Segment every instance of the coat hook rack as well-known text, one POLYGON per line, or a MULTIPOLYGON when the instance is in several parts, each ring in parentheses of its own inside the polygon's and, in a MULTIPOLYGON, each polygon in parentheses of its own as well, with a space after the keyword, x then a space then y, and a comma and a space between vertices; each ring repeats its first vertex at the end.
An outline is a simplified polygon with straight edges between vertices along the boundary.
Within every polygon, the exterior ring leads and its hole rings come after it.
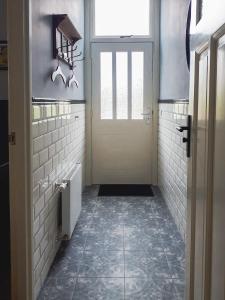
POLYGON ((77 88, 79 87, 79 83, 77 79, 76 78, 75 73, 74 75, 74 70, 72 70, 72 75, 69 80, 68 83, 68 87, 71 87, 73 83, 75 84, 77 88))
POLYGON ((80 52, 76 55, 73 56, 72 59, 75 58, 82 56, 82 51, 80 52))
POLYGON ((57 58, 61 60, 67 64, 71 67, 73 67, 73 58, 75 55, 75 51, 77 51, 78 47, 78 45, 74 45, 82 38, 81 36, 75 27, 70 19, 67 14, 61 14, 59 15, 53 15, 53 56, 55 59, 57 58))
MULTIPOLYGON (((70 48, 73 50, 69 50, 66 52, 74 52, 78 49, 78 45, 75 46, 70 48)), ((59 51, 63 49, 64 48, 69 47, 66 45, 62 45, 61 47, 57 48, 57 51, 59 51)))
POLYGON ((66 78, 63 72, 59 63, 59 59, 58 61, 58 65, 55 71, 52 73, 51 78, 54 83, 56 79, 59 75, 61 77, 65 85, 66 83, 66 78))
POLYGON ((84 60, 86 58, 82 58, 83 52, 78 50, 78 45, 76 44, 81 38, 79 33, 67 15, 63 14, 64 15, 53 15, 53 57, 58 60, 58 65, 56 70, 52 74, 52 81, 54 82, 57 77, 60 76, 66 85, 70 88, 74 83, 78 89, 79 83, 75 76, 74 69, 76 67, 76 63, 84 60), (72 72, 72 73, 66 84, 66 79, 63 73, 59 63, 60 60, 67 64, 72 72))

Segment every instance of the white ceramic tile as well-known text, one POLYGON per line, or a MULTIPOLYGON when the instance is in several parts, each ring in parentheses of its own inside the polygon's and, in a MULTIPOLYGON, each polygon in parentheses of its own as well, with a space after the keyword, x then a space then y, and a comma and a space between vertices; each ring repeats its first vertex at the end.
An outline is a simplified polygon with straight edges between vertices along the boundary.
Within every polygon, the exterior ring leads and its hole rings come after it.
POLYGON ((33 187, 36 187, 44 177, 44 168, 42 167, 40 168, 33 173, 33 187))
POLYGON ((159 104, 159 128, 158 151, 158 168, 159 172, 158 176, 159 180, 159 185, 177 225, 181 232, 183 238, 185 238, 186 218, 187 188, 187 169, 186 146, 182 142, 183 135, 176 131, 176 127, 187 123, 187 114, 188 108, 186 104, 159 104))
POLYGON ((40 151, 44 148, 44 143, 43 136, 40 136, 36 138, 33 140, 33 149, 34 153, 36 153, 40 151))
POLYGON ((48 154, 49 158, 52 158, 55 154, 56 149, 55 144, 54 144, 50 146, 48 150, 48 154))
POLYGON ((51 145, 52 143, 52 134, 50 133, 48 133, 44 135, 44 146, 45 148, 51 145))
POLYGON ((38 124, 39 126, 39 135, 44 135, 46 132, 47 134, 48 128, 47 120, 41 120, 41 122, 40 120, 38 124))
POLYGON ((46 162, 48 161, 48 149, 45 149, 39 153, 40 161, 40 166, 41 166, 46 162))
POLYGON ((38 122, 33 122, 32 127, 32 134, 33 138, 35 138, 39 136, 39 131, 38 122))
POLYGON ((41 253, 42 255, 47 247, 48 243, 48 233, 46 233, 41 242, 40 247, 41 253))
POLYGON ((39 156, 40 155, 36 154, 34 155, 33 156, 33 171, 37 170, 39 168, 40 164, 39 160, 39 156))
POLYGON ((56 194, 55 183, 62 181, 69 170, 80 160, 84 165, 85 142, 85 105, 69 105, 65 111, 63 105, 63 114, 68 110, 68 115, 58 116, 51 118, 45 118, 44 114, 41 121, 33 123, 33 136, 35 169, 37 168, 33 173, 33 179, 34 189, 33 193, 34 213, 37 217, 34 222, 34 250, 36 268, 34 269, 35 293, 40 289, 40 282, 42 283, 48 271, 57 249, 58 245, 55 241, 58 231, 57 225, 59 194, 56 194), (76 122, 74 117, 79 114, 79 122, 76 122), (37 253, 40 249, 42 255, 39 257, 37 253), (39 167, 36 161, 39 155, 39 167), (43 203, 44 196, 44 205, 43 203))
POLYGON ((39 185, 38 185, 34 188, 33 193, 33 203, 37 203, 36 202, 39 198, 39 185))
POLYGON ((34 252, 33 261, 34 267, 36 267, 38 263, 39 262, 41 257, 40 253, 40 249, 39 248, 34 252))
POLYGON ((44 236, 44 226, 41 226, 41 227, 38 232, 34 237, 34 249, 36 250, 38 247, 41 241, 44 236))
POLYGON ((43 196, 36 202, 35 207, 35 217, 36 219, 44 207, 44 196, 43 196))
POLYGON ((49 179, 47 175, 45 178, 41 180, 39 184, 40 186, 40 195, 42 195, 46 190, 49 186, 49 179))
POLYGON ((52 160, 50 160, 44 165, 45 173, 45 177, 47 177, 52 171, 52 160))
POLYGON ((40 227, 39 216, 34 220, 33 225, 33 233, 34 235, 39 231, 40 227))
POLYGON ((50 132, 54 130, 55 130, 56 124, 55 118, 51 118, 53 119, 48 119, 47 124, 48 122, 48 132, 50 132))

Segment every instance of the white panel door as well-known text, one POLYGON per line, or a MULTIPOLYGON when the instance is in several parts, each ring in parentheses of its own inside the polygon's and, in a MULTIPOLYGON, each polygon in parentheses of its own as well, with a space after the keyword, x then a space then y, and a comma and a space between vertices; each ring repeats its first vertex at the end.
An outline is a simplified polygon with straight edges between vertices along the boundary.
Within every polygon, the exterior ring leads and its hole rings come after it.
POLYGON ((204 299, 203 295, 205 290, 204 284, 205 280, 205 261, 206 235, 206 220, 207 198, 207 146, 208 116, 208 105, 207 101, 208 85, 208 52, 204 52, 206 53, 201 54, 199 62, 199 75, 198 106, 196 144, 196 205, 195 239, 195 268, 194 285, 195 283, 194 299, 199 300, 204 299))
POLYGON ((92 115, 92 175, 94 184, 147 184, 151 183, 151 177, 152 129, 152 44, 137 43, 133 44, 112 43, 105 44, 97 43, 92 45, 93 77, 92 88, 93 92, 92 115))
POLYGON ((225 34, 218 42, 217 56, 216 97, 215 129, 215 142, 214 165, 214 174, 213 209, 213 226, 212 231, 213 235, 212 246, 212 275, 211 300, 225 300, 225 236, 224 232, 225 228, 225 161, 224 157, 225 153, 225 34))

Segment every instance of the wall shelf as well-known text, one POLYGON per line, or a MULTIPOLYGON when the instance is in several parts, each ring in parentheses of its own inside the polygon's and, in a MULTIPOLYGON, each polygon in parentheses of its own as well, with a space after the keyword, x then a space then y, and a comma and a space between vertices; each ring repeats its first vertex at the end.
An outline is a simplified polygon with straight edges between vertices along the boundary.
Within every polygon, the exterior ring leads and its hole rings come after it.
POLYGON ((53 15, 53 56, 55 59, 57 58, 63 61, 70 66, 71 69, 75 68, 74 67, 75 60, 83 54, 81 53, 75 54, 76 51, 78 47, 75 44, 82 38, 81 36, 70 19, 67 14, 59 14, 57 15, 53 15))

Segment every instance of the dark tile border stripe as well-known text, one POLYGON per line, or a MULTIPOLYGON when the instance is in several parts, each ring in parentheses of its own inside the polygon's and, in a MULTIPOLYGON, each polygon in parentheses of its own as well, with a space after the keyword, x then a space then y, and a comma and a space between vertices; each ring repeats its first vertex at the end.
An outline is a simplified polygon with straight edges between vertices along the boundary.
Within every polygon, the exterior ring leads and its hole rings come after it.
POLYGON ((61 103, 76 104, 86 104, 86 100, 77 100, 71 99, 65 100, 61 99, 45 98, 40 98, 32 97, 32 104, 39 105, 45 105, 61 103))
POLYGON ((176 104, 176 103, 180 104, 184 103, 187 104, 189 103, 189 99, 160 99, 159 98, 158 103, 169 104, 176 104))

